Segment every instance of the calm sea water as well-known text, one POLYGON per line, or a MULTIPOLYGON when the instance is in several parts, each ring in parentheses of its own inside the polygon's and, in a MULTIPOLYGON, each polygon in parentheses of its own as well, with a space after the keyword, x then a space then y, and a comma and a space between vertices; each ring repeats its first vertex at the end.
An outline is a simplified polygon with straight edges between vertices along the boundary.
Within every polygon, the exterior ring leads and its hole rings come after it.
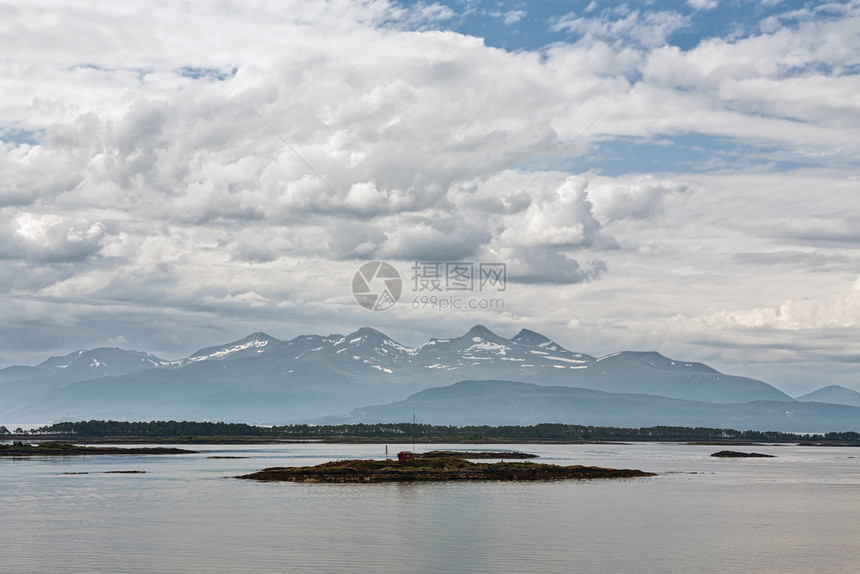
MULTIPOLYGON (((348 485, 259 483, 228 478, 269 466, 314 464, 331 459, 384 457, 383 445, 286 444, 259 446, 196 446, 200 454, 157 457, 133 456, 0 459, 0 571, 5 573, 84 572, 622 572, 853 573, 860 569, 860 449, 771 446, 747 448, 778 456, 772 459, 711 459, 716 447, 670 444, 602 445, 498 445, 502 449, 539 453, 543 462, 634 468, 661 473, 654 478, 536 483, 448 483, 348 485), (144 474, 104 474, 116 470, 144 470, 144 474), (243 456, 247 459, 212 459, 208 456, 243 456)), ((461 445, 434 445, 427 448, 465 448, 461 445)), ((407 445, 389 445, 392 454, 407 445)))

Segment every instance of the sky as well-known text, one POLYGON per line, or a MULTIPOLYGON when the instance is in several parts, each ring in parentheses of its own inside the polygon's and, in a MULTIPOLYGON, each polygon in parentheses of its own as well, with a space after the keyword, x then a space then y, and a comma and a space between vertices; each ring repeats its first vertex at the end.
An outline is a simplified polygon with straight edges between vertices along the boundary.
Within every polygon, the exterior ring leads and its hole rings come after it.
POLYGON ((622 350, 656 350, 672 358, 703 362, 726 373, 759 378, 795 396, 829 384, 860 388, 860 2, 711 0, 606 2, 449 0, 444 2, 297 0, 273 2, 2 2, 0 15, 0 366, 35 363, 82 348, 117 346, 173 359, 262 330, 281 339, 374 327, 406 345, 460 335, 479 323, 508 338, 524 328, 543 333, 568 349, 598 356, 622 350), (357 271, 375 260, 396 275, 363 277, 370 294, 399 291, 396 303, 369 310, 354 297, 357 271))

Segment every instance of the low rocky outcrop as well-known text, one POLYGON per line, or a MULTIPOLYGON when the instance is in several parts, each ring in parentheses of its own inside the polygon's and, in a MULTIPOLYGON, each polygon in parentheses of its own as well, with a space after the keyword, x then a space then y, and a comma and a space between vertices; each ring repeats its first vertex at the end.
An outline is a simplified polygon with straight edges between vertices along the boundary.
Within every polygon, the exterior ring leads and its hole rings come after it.
POLYGON ((154 447, 123 448, 119 447, 102 447, 82 446, 69 443, 55 442, 47 442, 39 444, 31 444, 19 442, 11 444, 0 445, 0 456, 14 457, 31 456, 61 456, 135 454, 148 455, 193 454, 195 451, 176 448, 154 447))
POLYGON ((712 454, 711 457, 732 458, 772 458, 775 456, 771 455, 758 453, 750 453, 726 450, 724 451, 720 451, 712 454))
POLYGON ((330 462, 310 467, 272 467, 250 474, 236 477, 261 481, 320 482, 348 483, 442 481, 527 481, 573 479, 623 478, 652 476, 655 474, 631 469, 617 469, 582 466, 563 466, 525 462, 476 463, 455 457, 430 457, 405 461, 389 460, 347 460, 330 462))

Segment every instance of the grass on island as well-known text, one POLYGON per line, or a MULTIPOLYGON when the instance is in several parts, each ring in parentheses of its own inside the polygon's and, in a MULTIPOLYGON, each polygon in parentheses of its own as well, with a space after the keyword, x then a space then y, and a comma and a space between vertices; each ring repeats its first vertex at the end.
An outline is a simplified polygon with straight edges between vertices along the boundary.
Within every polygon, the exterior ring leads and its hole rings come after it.
POLYGON ((523 459, 538 458, 538 455, 527 453, 507 451, 495 451, 491 452, 487 451, 478 452, 466 451, 435 450, 424 453, 417 453, 413 456, 417 458, 430 458, 451 457, 471 459, 523 459))

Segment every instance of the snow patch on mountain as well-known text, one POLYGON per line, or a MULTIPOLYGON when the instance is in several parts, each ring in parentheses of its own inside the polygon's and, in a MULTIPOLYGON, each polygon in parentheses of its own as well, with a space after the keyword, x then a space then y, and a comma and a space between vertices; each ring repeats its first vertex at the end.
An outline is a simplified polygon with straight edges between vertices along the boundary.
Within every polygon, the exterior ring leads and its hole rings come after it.
MULTIPOLYGON (((555 361, 559 361, 578 364, 586 363, 587 361, 580 359, 572 359, 564 357, 548 356, 547 355, 546 359, 555 361)), ((584 369, 587 365, 583 367, 584 369)))
POLYGON ((222 360, 245 354, 246 351, 254 354, 258 354, 266 350, 276 343, 283 343, 281 341, 261 332, 256 332, 241 340, 230 343, 226 345, 205 348, 198 351, 189 357, 185 362, 192 363, 208 360, 222 360))
POLYGON ((505 355, 510 348, 504 345, 494 343, 477 338, 476 344, 475 344, 467 348, 466 351, 484 351, 497 352, 501 355, 505 355))
POLYGON ((232 346, 232 347, 221 349, 207 355, 199 356, 193 356, 189 359, 192 361, 198 361, 222 358, 228 355, 251 348, 258 348, 265 347, 269 344, 269 340, 255 340, 246 343, 232 346))

